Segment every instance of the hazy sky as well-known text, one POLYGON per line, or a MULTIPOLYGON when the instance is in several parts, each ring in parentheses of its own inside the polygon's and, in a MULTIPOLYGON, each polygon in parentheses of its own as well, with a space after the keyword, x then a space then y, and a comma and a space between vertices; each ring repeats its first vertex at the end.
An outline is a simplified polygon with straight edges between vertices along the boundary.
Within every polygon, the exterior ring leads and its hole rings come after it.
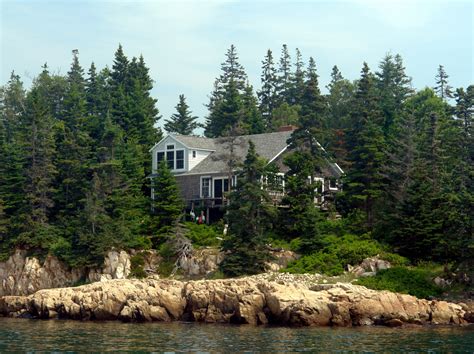
POLYGON ((287 43, 293 57, 295 48, 300 48, 306 62, 310 55, 316 59, 321 89, 328 83, 332 66, 336 64, 347 79, 358 79, 363 61, 367 61, 372 70, 376 70, 381 58, 388 52, 401 53, 415 89, 433 85, 437 67, 442 63, 450 77, 450 84, 455 87, 466 86, 473 83, 473 22, 474 0, 455 1, 415 1, 364 0, 340 1, 183 1, 59 0, 55 1, 37 0, 0 0, 1 84, 6 83, 12 70, 21 75, 27 87, 40 71, 41 65, 46 61, 52 71, 63 74, 68 71, 72 59, 71 50, 78 49, 80 61, 86 72, 93 60, 99 69, 112 64, 114 53, 120 42, 129 58, 143 54, 155 84, 153 94, 158 100, 158 107, 164 119, 170 117, 181 93, 185 95, 194 113, 202 119, 206 113, 204 105, 230 45, 234 45, 255 89, 260 87, 261 62, 268 48, 279 58, 282 44, 287 43))

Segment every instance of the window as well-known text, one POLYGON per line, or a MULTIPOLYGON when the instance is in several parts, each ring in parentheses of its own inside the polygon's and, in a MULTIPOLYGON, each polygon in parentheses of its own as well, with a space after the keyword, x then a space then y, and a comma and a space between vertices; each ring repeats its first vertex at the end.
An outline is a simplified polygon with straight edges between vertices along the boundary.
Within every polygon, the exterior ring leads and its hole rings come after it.
POLYGON ((329 180, 329 188, 335 190, 337 189, 337 183, 336 179, 333 178, 329 180))
POLYGON ((158 152, 157 155, 157 164, 160 164, 164 159, 164 152, 158 152))
POLYGON ((173 170, 174 168, 174 151, 167 151, 166 154, 166 159, 168 166, 169 169, 173 170))
POLYGON ((203 198, 207 198, 211 197, 211 178, 209 177, 202 177, 201 180, 201 197, 203 198))
POLYGON ((174 145, 167 145, 167 150, 174 150, 174 145))
POLYGON ((195 158, 196 158, 196 152, 194 149, 192 152, 192 157, 195 158))
POLYGON ((176 153, 176 169, 184 169, 184 150, 177 150, 176 153))

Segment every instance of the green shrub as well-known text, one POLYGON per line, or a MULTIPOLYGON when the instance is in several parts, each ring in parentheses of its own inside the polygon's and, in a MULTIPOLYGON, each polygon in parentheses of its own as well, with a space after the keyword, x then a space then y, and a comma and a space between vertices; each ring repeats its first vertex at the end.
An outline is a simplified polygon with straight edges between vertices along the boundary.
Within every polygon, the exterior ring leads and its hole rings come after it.
POLYGON ((318 252, 310 255, 304 256, 299 259, 295 261, 290 263, 287 268, 283 269, 282 272, 297 273, 311 273, 315 272, 322 273, 329 275, 337 275, 342 274, 344 270, 339 259, 333 254, 318 252))
POLYGON ((218 226, 201 224, 197 224, 189 222, 187 222, 184 224, 187 230, 186 236, 192 241, 193 245, 198 247, 215 246, 220 246, 220 241, 217 237, 222 238, 222 229, 218 226))
POLYGON ((379 271, 375 276, 362 278, 358 279, 356 284, 365 286, 372 289, 379 290, 387 290, 395 292, 409 294, 421 298, 435 297, 441 295, 442 289, 438 287, 433 283, 432 279, 435 274, 431 270, 422 268, 414 268, 400 267, 401 266, 379 271))
MULTIPOLYGON (((360 263, 366 258, 378 255, 383 259, 390 261, 394 265, 405 265, 409 263, 405 258, 398 255, 386 252, 383 246, 374 240, 368 239, 364 236, 358 236, 347 234, 341 237, 333 234, 323 237, 322 242, 324 246, 320 251, 303 257, 289 264, 283 271, 294 273, 316 272, 334 276, 343 273, 344 269, 347 264, 356 265, 360 263)), ((290 244, 292 247, 292 243, 298 239, 294 239, 290 244)))
POLYGON ((170 260, 163 260, 158 266, 158 274, 161 276, 166 277, 170 276, 174 268, 174 261, 170 260))
POLYGON ((139 278, 145 278, 147 275, 143 267, 144 267, 145 261, 143 255, 144 254, 138 253, 133 256, 130 259, 131 266, 131 270, 130 274, 132 277, 139 278))

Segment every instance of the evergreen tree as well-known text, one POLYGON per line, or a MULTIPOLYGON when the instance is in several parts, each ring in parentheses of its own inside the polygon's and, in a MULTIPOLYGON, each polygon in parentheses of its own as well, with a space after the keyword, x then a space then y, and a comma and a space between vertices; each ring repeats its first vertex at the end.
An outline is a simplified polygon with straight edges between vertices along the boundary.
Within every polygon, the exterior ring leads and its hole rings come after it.
POLYGON ((83 207, 82 202, 84 198, 88 183, 88 172, 91 156, 91 141, 86 129, 87 125, 87 104, 85 86, 85 80, 83 76, 83 70, 79 63, 77 51, 73 51, 73 62, 67 78, 68 82, 64 100, 63 123, 58 125, 56 146, 58 154, 55 163, 58 174, 55 202, 57 211, 61 216, 66 217, 76 216, 78 211, 83 207))
POLYGON ((268 194, 262 184, 262 178, 265 168, 265 162, 260 159, 255 151, 255 145, 250 140, 249 148, 237 186, 232 193, 231 202, 228 208, 228 216, 229 228, 228 233, 222 245, 222 250, 225 255, 220 265, 220 269, 228 276, 236 276, 246 274, 256 274, 265 271, 265 263, 269 258, 269 254, 265 244, 265 236, 264 232, 268 226, 268 217, 271 213, 269 208, 265 201, 269 200, 268 194))
POLYGON ((296 47, 296 60, 294 64, 295 70, 294 74, 291 76, 292 84, 291 100, 293 105, 298 104, 302 104, 301 100, 304 94, 305 86, 305 76, 306 74, 304 68, 304 64, 300 50, 296 47))
POLYGON ((276 94, 277 90, 277 83, 276 70, 274 66, 272 50, 268 49, 267 53, 262 62, 261 87, 261 90, 257 92, 258 97, 260 102, 259 108, 267 129, 270 130, 272 129, 272 111, 276 108, 277 104, 277 98, 276 94))
POLYGON ((375 73, 377 79, 376 84, 380 98, 380 108, 384 115, 384 119, 383 128, 385 135, 388 135, 396 116, 400 114, 403 108, 403 103, 412 91, 411 86, 411 78, 406 76, 401 56, 397 54, 395 58, 390 54, 386 54, 379 66, 380 72, 375 73))
POLYGON ((164 235, 170 232, 174 226, 176 226, 183 212, 184 205, 179 192, 175 177, 173 175, 164 161, 158 167, 156 174, 157 175, 152 181, 153 196, 152 205, 152 219, 151 221, 154 246, 161 241, 157 238, 161 235, 164 235))
POLYGON ((446 100, 453 97, 452 87, 449 85, 448 80, 449 76, 444 69, 444 65, 439 65, 435 79, 436 85, 434 88, 434 90, 441 99, 446 100))
POLYGON ((350 119, 350 113, 352 109, 352 104, 354 92, 354 85, 348 80, 344 79, 337 66, 333 66, 330 83, 327 86, 329 93, 326 97, 327 106, 326 125, 329 133, 327 138, 328 150, 334 155, 337 162, 345 171, 347 167, 347 154, 345 138, 345 133, 349 126, 350 119))
POLYGON ((54 179, 57 172, 53 162, 56 151, 54 136, 54 129, 55 123, 51 113, 48 97, 50 78, 49 73, 45 66, 43 71, 35 82, 33 87, 27 96, 26 105, 26 111, 22 125, 24 137, 23 141, 25 145, 24 149, 26 157, 24 168, 26 172, 26 182, 24 186, 24 195, 26 206, 22 214, 24 218, 23 231, 17 242, 21 245, 27 245, 47 249, 53 235, 49 222, 49 218, 53 205, 54 183, 54 179))
POLYGON ((257 103, 257 99, 254 94, 252 85, 247 84, 245 88, 244 92, 242 96, 242 122, 241 126, 246 134, 259 134, 265 132, 265 123, 259 111, 257 103))
POLYGON ((235 46, 231 45, 230 49, 226 52, 226 60, 221 66, 221 74, 214 84, 214 90, 211 94, 208 106, 209 114, 206 118, 206 122, 204 134, 208 137, 217 137, 222 135, 224 131, 242 120, 242 96, 244 92, 247 80, 247 76, 242 65, 238 61, 238 57, 235 46), (220 116, 224 113, 224 117, 220 116))
POLYGON ((291 66, 291 58, 286 44, 283 44, 280 58, 279 63, 278 73, 277 80, 277 93, 280 104, 284 102, 291 104, 293 104, 291 97, 292 89, 291 66))
POLYGON ((191 135, 195 129, 199 127, 199 125, 196 121, 197 117, 193 116, 185 100, 185 97, 182 93, 179 97, 179 102, 175 107, 177 112, 172 115, 170 119, 165 121, 165 128, 167 132, 171 133, 175 133, 183 135, 191 135))
POLYGON ((239 94, 236 83, 232 80, 230 80, 222 98, 210 114, 207 120, 205 131, 205 135, 208 137, 218 137, 223 135, 232 127, 240 124, 243 119, 243 107, 241 95, 239 94))
POLYGON ((347 149, 349 153, 348 159, 351 165, 344 182, 345 187, 344 192, 345 197, 353 207, 363 210, 366 216, 366 225, 369 230, 374 226, 376 206, 382 196, 386 182, 383 172, 383 165, 385 157, 385 142, 382 130, 383 120, 383 115, 378 109, 378 104, 374 87, 374 78, 365 62, 360 80, 359 80, 354 102, 354 109, 351 115, 352 126, 347 135, 347 149))

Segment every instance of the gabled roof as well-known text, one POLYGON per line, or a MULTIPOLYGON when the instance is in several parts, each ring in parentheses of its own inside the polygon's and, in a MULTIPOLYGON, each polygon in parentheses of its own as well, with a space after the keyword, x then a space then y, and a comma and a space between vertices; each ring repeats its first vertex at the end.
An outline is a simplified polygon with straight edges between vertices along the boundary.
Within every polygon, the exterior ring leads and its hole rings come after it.
POLYGON ((190 149, 207 150, 213 151, 216 150, 215 141, 215 139, 213 139, 202 137, 196 136, 178 135, 174 135, 175 138, 182 143, 187 147, 190 149))
MULTIPOLYGON (((286 149, 288 139, 291 135, 292 131, 287 131, 283 132, 278 132, 270 133, 239 136, 234 144, 235 155, 239 161, 243 162, 248 151, 249 143, 250 139, 255 144, 255 148, 258 155, 268 161, 272 161, 286 149)), ((218 138, 214 139, 208 139, 213 141, 216 150, 191 170, 183 174, 200 174, 216 172, 224 172, 227 170, 226 157, 229 153, 229 144, 225 142, 226 138, 218 138)))

